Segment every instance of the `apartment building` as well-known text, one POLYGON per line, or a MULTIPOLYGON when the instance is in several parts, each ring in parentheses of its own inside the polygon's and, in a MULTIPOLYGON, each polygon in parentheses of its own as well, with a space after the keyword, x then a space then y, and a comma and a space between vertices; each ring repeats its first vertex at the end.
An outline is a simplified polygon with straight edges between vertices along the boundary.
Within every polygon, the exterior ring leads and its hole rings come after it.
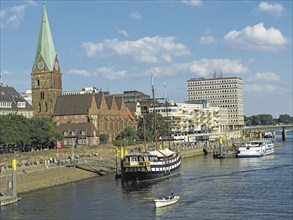
MULTIPOLYGON (((192 142, 196 140, 194 134, 199 133, 211 133, 218 134, 222 131, 221 122, 221 115, 219 107, 209 107, 208 103, 206 102, 201 104, 175 103, 169 104, 168 107, 164 106, 158 107, 155 108, 155 111, 160 114, 164 117, 170 119, 170 127, 171 135, 174 139, 183 140, 186 142, 192 142)), ((150 113, 155 112, 153 107, 148 109, 150 113)))
POLYGON ((35 114, 35 112, 30 103, 25 100, 13 87, 10 87, 1 83, 0 84, 0 115, 4 115, 13 114, 22 115, 27 118, 32 118, 35 114))
POLYGON ((244 126, 243 96, 243 90, 242 79, 238 77, 215 77, 213 78, 192 78, 187 81, 188 100, 190 101, 207 100, 210 104, 210 106, 219 107, 223 117, 221 122, 227 131, 231 130, 240 129, 244 126))

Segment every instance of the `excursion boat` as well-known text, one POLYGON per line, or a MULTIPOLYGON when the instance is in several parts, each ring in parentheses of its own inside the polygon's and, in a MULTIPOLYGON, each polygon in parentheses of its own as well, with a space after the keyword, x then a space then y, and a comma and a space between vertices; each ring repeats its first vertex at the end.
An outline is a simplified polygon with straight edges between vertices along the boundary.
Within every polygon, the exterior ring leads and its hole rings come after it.
POLYGON ((259 141, 261 141, 265 142, 265 153, 264 151, 263 156, 268 155, 274 153, 274 149, 275 145, 271 139, 269 138, 265 138, 263 139, 259 139, 259 141))
POLYGON ((157 208, 162 207, 168 206, 173 204, 177 203, 180 198, 180 196, 171 196, 173 195, 162 198, 156 199, 155 200, 154 199, 155 205, 157 208))
POLYGON ((274 152, 274 145, 272 141, 263 139, 258 139, 260 140, 253 141, 249 141, 245 142, 239 147, 237 155, 238 158, 249 157, 262 157, 262 156, 270 154, 274 152))
POLYGON ((178 174, 180 171, 181 161, 181 157, 179 153, 166 148, 166 149, 150 151, 145 153, 134 153, 123 155, 121 155, 121 180, 124 182, 141 182, 155 180, 169 177, 178 174))
POLYGON ((260 143, 258 142, 249 141, 244 143, 239 147, 237 155, 238 158, 251 157, 262 157, 264 153, 264 147, 258 144, 260 143))

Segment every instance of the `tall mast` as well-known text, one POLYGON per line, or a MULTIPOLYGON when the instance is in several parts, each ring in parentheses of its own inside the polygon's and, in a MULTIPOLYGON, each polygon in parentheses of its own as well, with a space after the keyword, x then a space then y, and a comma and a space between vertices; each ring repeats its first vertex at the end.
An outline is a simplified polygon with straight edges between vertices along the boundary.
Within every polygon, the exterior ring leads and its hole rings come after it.
POLYGON ((166 85, 164 82, 165 98, 164 96, 165 100, 166 114, 167 128, 167 132, 168 144, 169 149, 170 147, 170 136, 169 127, 169 123, 168 108, 168 99, 166 85))
POLYGON ((155 101, 154 86, 153 73, 151 77, 152 81, 152 91, 153 101, 153 105, 154 121, 154 126, 153 124, 154 130, 154 137, 155 147, 157 150, 157 135, 156 120, 156 114, 155 101))

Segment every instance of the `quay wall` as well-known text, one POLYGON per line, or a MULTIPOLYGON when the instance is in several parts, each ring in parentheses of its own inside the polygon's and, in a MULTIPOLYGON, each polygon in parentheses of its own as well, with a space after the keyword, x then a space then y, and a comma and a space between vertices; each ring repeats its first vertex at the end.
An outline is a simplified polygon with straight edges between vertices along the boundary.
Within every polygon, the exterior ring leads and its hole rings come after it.
POLYGON ((182 159, 195 156, 203 155, 204 153, 203 148, 201 147, 199 148, 195 148, 183 150, 180 151, 180 154, 182 159))

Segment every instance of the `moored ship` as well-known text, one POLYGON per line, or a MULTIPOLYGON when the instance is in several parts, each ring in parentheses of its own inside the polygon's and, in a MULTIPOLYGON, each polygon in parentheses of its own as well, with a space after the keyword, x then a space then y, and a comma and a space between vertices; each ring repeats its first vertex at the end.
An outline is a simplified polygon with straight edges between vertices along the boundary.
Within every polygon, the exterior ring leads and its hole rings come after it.
POLYGON ((178 174, 180 171, 181 161, 181 157, 179 153, 166 148, 166 149, 150 151, 149 152, 141 153, 129 154, 123 155, 124 153, 122 151, 121 158, 121 177, 122 181, 127 182, 140 182, 160 179, 172 176, 178 174))

